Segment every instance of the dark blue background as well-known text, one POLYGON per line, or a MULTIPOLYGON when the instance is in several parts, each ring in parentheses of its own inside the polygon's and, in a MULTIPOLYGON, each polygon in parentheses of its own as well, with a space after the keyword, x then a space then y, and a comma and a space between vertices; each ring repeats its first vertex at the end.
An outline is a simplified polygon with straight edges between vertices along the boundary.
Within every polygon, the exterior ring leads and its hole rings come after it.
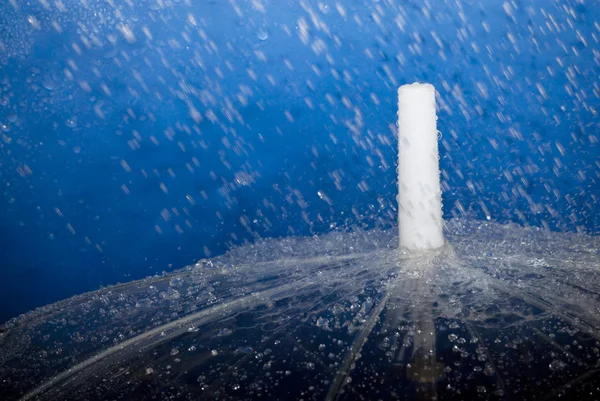
POLYGON ((133 8, 119 0, 114 8, 102 2, 84 7, 77 1, 65 1, 65 11, 36 5, 0 5, 0 121, 4 135, 0 141, 2 193, 0 212, 0 322, 36 307, 82 292, 175 269, 257 238, 326 233, 330 230, 395 226, 396 160, 395 122, 397 86, 416 81, 432 82, 438 91, 441 164, 444 189, 444 217, 463 216, 534 225, 554 230, 600 232, 598 114, 600 103, 598 37, 599 1, 436 1, 430 10, 419 1, 343 1, 341 13, 335 2, 263 0, 264 12, 252 2, 205 1, 175 2, 135 1, 133 8), (203 115, 201 121, 191 118, 190 105, 203 115), (135 40, 127 40, 126 29, 132 30, 135 40))

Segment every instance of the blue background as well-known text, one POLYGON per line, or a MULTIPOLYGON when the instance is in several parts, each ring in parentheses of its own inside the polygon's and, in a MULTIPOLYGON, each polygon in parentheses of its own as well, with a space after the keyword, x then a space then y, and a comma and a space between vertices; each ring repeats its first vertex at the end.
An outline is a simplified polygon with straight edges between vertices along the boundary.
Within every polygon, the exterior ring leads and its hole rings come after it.
POLYGON ((57 300, 106 285, 169 271, 263 237, 303 236, 356 228, 394 227, 396 212, 396 88, 403 84, 422 80, 434 84, 439 94, 438 101, 444 217, 464 216, 593 234, 600 232, 599 61, 599 1, 429 1, 370 0, 332 1, 115 1, 115 6, 63 0, 64 10, 53 4, 0 4, 0 176, 2 184, 0 215, 0 321, 57 300))

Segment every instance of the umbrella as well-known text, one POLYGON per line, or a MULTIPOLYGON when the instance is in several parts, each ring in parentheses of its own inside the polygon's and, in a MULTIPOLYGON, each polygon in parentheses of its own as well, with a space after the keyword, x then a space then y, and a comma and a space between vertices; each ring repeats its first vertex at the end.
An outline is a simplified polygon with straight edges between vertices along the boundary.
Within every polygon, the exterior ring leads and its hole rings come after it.
POLYGON ((422 399, 597 399, 600 370, 599 302, 600 240, 596 237, 464 219, 442 221, 438 163, 434 87, 416 83, 399 89, 399 230, 336 232, 318 237, 262 240, 169 274, 101 289, 38 309, 12 320, 0 328, 0 391, 6 399, 36 400, 75 399, 422 399))

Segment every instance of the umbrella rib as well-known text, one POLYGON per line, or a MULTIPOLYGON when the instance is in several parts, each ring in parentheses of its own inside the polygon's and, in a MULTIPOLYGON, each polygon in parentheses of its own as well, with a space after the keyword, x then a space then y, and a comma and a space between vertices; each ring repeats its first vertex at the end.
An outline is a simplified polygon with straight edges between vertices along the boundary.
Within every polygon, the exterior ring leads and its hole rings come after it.
POLYGON ((343 387, 351 369, 352 364, 356 361, 358 355, 368 336, 373 329, 379 316, 386 304, 390 296, 389 292, 386 293, 378 305, 373 311, 369 319, 361 329, 360 333, 354 341, 349 352, 346 357, 329 389, 326 399, 328 401, 336 399, 343 387))

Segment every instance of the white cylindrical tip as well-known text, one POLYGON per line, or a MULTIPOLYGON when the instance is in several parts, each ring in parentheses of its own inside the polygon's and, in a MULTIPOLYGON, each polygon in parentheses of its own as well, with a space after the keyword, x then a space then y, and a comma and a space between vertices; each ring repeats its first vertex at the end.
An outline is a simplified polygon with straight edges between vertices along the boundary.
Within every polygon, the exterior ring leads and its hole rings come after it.
POLYGON ((399 153, 398 174, 399 236, 400 246, 413 250, 438 248, 444 245, 439 162, 437 121, 435 101, 435 88, 430 84, 413 83, 415 84, 401 86, 398 90, 398 139, 399 153))

